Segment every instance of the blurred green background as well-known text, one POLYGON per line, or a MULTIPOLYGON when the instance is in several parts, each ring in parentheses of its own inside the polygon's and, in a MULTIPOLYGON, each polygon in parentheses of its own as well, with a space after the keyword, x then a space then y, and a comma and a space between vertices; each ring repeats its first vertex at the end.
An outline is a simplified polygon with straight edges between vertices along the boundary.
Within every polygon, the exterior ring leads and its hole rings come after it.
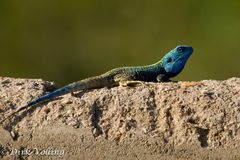
POLYGON ((204 0, 200 1, 188 0, 177 1, 161 0, 133 0, 127 1, 121 0, 83 0, 77 1, 55 0, 0 0, 0 76, 27 78, 41 78, 45 80, 55 81, 59 86, 91 76, 98 75, 113 68, 123 66, 131 66, 151 64, 161 59, 164 54, 179 44, 187 44, 194 47, 194 53, 181 74, 174 79, 177 80, 225 79, 234 76, 240 76, 240 54, 239 50, 240 36, 240 1, 236 0, 226 1, 214 1, 204 0))

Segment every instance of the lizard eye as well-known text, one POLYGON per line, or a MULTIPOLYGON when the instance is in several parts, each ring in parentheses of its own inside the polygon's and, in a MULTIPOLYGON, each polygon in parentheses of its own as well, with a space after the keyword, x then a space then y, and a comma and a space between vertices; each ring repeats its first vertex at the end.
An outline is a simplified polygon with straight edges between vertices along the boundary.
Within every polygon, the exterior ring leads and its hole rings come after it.
POLYGON ((184 52, 184 47, 178 47, 177 50, 177 52, 181 53, 184 52))

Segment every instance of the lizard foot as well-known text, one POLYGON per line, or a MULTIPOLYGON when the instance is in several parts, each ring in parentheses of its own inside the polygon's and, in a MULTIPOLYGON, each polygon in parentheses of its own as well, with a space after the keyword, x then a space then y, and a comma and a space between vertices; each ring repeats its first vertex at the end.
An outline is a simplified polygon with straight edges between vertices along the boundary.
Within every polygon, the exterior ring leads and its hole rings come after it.
POLYGON ((125 87, 131 86, 132 87, 133 86, 145 84, 141 81, 120 81, 119 84, 120 86, 125 87))
POLYGON ((170 80, 168 76, 167 78, 164 74, 159 74, 156 78, 157 82, 175 82, 171 80, 170 80))

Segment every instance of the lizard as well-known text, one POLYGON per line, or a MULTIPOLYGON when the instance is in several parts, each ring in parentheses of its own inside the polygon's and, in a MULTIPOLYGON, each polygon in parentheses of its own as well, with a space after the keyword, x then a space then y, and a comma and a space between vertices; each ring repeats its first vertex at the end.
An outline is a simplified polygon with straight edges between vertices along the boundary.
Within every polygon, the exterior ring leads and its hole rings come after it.
POLYGON ((52 92, 35 99, 20 107, 19 107, 8 116, 0 121, 0 124, 22 110, 32 106, 43 102, 48 101, 60 96, 78 91, 85 90, 101 88, 105 87, 124 86, 124 87, 128 86, 132 86, 140 84, 143 84, 143 82, 165 82, 170 81, 170 78, 174 77, 180 73, 183 69, 187 61, 193 52, 193 48, 191 46, 183 45, 179 45, 173 49, 168 52, 161 60, 155 63, 150 65, 131 67, 126 67, 116 68, 109 71, 101 75, 88 78, 75 82, 69 84, 52 92))

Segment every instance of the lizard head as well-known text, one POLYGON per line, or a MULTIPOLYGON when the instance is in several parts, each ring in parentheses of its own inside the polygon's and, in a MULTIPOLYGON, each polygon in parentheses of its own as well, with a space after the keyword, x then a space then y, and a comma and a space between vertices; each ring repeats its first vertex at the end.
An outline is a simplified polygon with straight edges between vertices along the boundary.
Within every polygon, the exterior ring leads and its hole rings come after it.
POLYGON ((162 67, 164 68, 167 75, 167 76, 172 77, 173 77, 180 73, 184 67, 188 59, 191 55, 193 51, 193 48, 191 46, 181 45, 179 46, 178 46, 169 52, 163 57, 162 62, 162 67))

